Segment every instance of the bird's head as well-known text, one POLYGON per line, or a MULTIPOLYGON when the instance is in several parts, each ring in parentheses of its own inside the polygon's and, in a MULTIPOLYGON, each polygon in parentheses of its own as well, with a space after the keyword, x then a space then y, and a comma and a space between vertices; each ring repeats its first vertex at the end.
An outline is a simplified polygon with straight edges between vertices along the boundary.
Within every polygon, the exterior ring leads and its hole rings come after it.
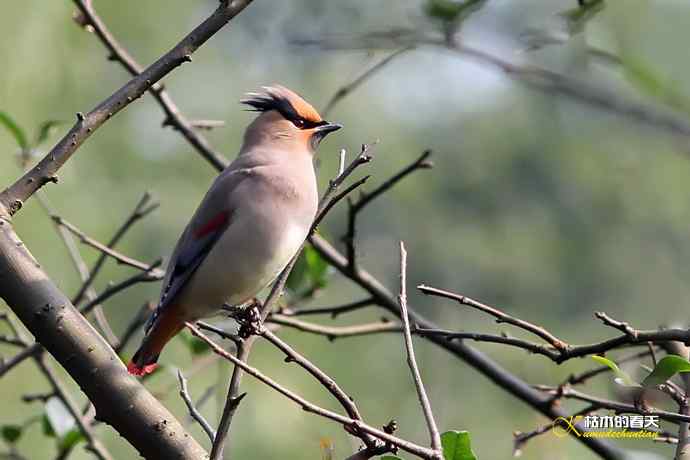
POLYGON ((262 143, 274 143, 283 147, 302 150, 306 149, 313 153, 326 135, 341 128, 341 125, 323 120, 317 111, 312 106, 296 93, 282 86, 275 85, 270 87, 264 87, 262 92, 256 93, 250 93, 240 102, 251 107, 252 111, 262 112, 248 127, 245 134, 245 145, 252 145, 262 143))

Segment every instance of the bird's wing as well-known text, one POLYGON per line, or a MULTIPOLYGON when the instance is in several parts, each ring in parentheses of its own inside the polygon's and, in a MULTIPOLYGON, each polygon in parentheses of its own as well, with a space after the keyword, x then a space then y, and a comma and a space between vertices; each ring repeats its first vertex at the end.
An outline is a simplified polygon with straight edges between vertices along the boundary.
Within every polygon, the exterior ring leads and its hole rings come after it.
POLYGON ((164 280, 159 303, 155 311, 149 319, 145 327, 146 333, 151 328, 161 312, 165 310, 177 296, 206 257, 215 244, 231 223, 234 208, 229 196, 248 175, 244 170, 226 171, 217 178, 182 234, 171 256, 164 280))

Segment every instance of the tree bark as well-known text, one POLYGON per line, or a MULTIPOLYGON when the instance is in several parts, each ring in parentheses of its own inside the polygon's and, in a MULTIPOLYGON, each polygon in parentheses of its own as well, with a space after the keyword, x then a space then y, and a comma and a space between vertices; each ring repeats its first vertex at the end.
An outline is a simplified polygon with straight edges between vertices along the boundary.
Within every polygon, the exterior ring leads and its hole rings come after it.
POLYGON ((156 459, 184 459, 195 460, 207 458, 206 452, 186 431, 173 415, 134 378, 128 374, 120 358, 50 279, 16 234, 10 222, 0 217, 0 296, 41 344, 45 347, 79 385, 96 409, 97 419, 110 424, 145 458, 156 459))

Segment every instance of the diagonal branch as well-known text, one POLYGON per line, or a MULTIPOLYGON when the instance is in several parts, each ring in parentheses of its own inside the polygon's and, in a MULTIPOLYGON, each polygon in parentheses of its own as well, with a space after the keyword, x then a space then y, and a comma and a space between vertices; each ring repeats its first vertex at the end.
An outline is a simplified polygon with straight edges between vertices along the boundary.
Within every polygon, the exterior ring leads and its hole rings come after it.
POLYGON ((400 245, 400 293, 398 297, 398 301, 400 306, 400 315, 403 325, 403 332, 404 342, 407 354, 407 359, 408 365, 412 374, 419 400, 422 407, 430 438, 430 442, 432 449, 435 453, 435 460, 442 460, 442 450, 440 434, 437 427, 433 414, 428 396, 424 387, 416 361, 410 329, 410 322, 408 317, 406 280, 407 262, 407 253, 403 242, 401 240, 400 245))
POLYGON ((57 180, 56 173, 75 152, 92 134, 96 130, 116 114, 138 98, 154 84, 183 63, 191 61, 191 55, 212 36, 249 5, 252 0, 235 0, 231 2, 224 0, 212 14, 169 51, 106 99, 86 114, 78 113, 76 123, 42 160, 7 189, 0 193, 0 216, 7 219, 17 212, 30 197, 45 184, 57 180))
POLYGON ((112 258, 120 264, 125 265, 145 271, 149 269, 150 265, 122 254, 108 246, 90 237, 74 225, 57 215, 52 215, 51 217, 58 226, 66 229, 79 238, 80 241, 84 244, 98 250, 103 254, 112 258))
MULTIPOLYGON (((207 140, 193 129, 205 121, 191 122, 184 117, 161 83, 154 83, 148 90, 160 105, 166 116, 164 126, 170 126, 182 134, 185 139, 211 164, 218 169, 223 169, 227 163, 223 156, 212 149, 207 140)), ((115 38, 102 21, 93 8, 91 0, 74 0, 75 4, 83 16, 85 26, 91 26, 95 34, 110 53, 108 59, 120 63, 131 76, 135 77, 141 74, 144 70, 119 42, 115 38)), ((200 127, 217 126, 217 122, 209 125, 207 121, 200 127)))
MULTIPOLYGON (((430 336, 429 340, 465 362, 494 382, 497 386, 529 405, 550 419, 568 415, 562 409, 551 404, 551 399, 533 388, 528 384, 479 351, 463 342, 451 342, 442 337, 430 336)), ((326 261, 338 271, 363 289, 376 300, 383 308, 396 316, 400 315, 399 307, 396 297, 372 275, 361 267, 355 272, 350 270, 347 257, 342 254, 327 241, 319 235, 314 234, 310 236, 309 240, 312 245, 326 261)), ((623 457, 623 450, 604 440, 583 437, 576 439, 605 459, 617 460, 623 457)), ((411 323, 418 327, 429 329, 438 329, 438 326, 411 309, 409 315, 411 323)))
POLYGON ((348 223, 347 232, 343 239, 346 245, 347 256, 350 267, 350 270, 356 270, 356 253, 355 248, 356 226, 356 220, 359 213, 369 204, 374 200, 389 190, 408 175, 420 169, 429 169, 433 167, 433 163, 427 159, 432 154, 431 150, 425 150, 420 157, 397 173, 381 184, 371 192, 362 194, 356 202, 349 201, 348 223))
POLYGON ((541 327, 512 316, 494 307, 482 303, 463 295, 457 294, 447 291, 419 284, 418 288, 423 294, 447 298, 455 301, 462 305, 466 305, 486 313, 496 318, 496 323, 504 323, 511 324, 538 336, 557 349, 562 349, 567 348, 565 343, 541 327))
MULTIPOLYGON (((132 212, 117 230, 108 242, 107 245, 108 248, 114 248, 132 226, 138 221, 142 219, 159 207, 159 203, 155 202, 149 205, 151 197, 150 193, 146 192, 137 204, 132 212)), ((92 268, 89 272, 89 277, 83 283, 79 291, 72 300, 75 305, 79 304, 87 291, 88 291, 101 269, 107 259, 107 254, 102 251, 97 260, 92 268)))
POLYGON ((215 432, 209 423, 197 409, 190 397, 187 385, 187 381, 181 370, 178 369, 177 375, 180 387, 179 393, 189 411, 192 418, 197 421, 212 442, 216 434, 215 432))
POLYGON ((325 118, 340 101, 346 97, 373 76, 380 71, 392 61, 404 53, 414 49, 414 45, 402 48, 393 52, 369 68, 352 81, 338 89, 331 98, 322 110, 321 112, 325 118))
POLYGON ((432 450, 402 439, 366 424, 359 420, 356 420, 321 407, 305 399, 299 395, 281 385, 258 370, 232 355, 216 344, 205 335, 194 325, 186 322, 186 326, 194 336, 202 340, 210 346, 213 352, 234 363, 236 367, 240 367, 245 372, 294 402, 307 412, 315 414, 335 421, 352 430, 365 432, 410 453, 425 459, 436 459, 435 454, 432 450))

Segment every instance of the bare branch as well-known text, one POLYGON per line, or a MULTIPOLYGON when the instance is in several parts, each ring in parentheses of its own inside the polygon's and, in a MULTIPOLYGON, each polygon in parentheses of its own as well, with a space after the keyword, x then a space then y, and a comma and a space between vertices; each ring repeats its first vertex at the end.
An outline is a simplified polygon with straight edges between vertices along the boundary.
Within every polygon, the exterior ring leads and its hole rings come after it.
POLYGON ((46 377, 58 398, 61 400, 74 419, 77 426, 87 441, 89 450, 93 452, 99 460, 109 460, 113 458, 102 443, 98 440, 89 424, 86 423, 78 407, 60 381, 51 366, 47 361, 45 354, 36 357, 36 361, 41 371, 46 377))
POLYGON ((407 253, 403 242, 401 240, 400 245, 400 293, 398 297, 401 312, 400 316, 403 324, 403 332, 404 342, 407 354, 407 360, 413 379, 420 403, 422 407, 430 437, 430 443, 432 448, 435 452, 435 459, 442 460, 442 451, 440 434, 436 425, 429 400, 424 387, 416 361, 410 330, 410 322, 408 317, 406 285, 407 253))
MULTIPOLYGON (((339 387, 337 383, 329 376, 305 357, 299 353, 266 328, 262 328, 259 334, 266 339, 284 353, 285 353, 287 362, 295 362, 304 369, 323 385, 322 386, 334 396, 345 410, 350 418, 357 420, 363 420, 353 399, 339 387)), ((360 437, 367 447, 374 448, 379 447, 374 438, 366 433, 353 433, 357 436, 360 437)))
MULTIPOLYGON (((208 129, 218 126, 218 122, 212 123, 208 120, 188 121, 174 103, 162 84, 156 83, 148 89, 160 106, 165 114, 164 126, 170 126, 177 131, 210 163, 218 169, 223 169, 227 163, 223 156, 212 149, 204 137, 199 135, 194 128, 208 129)), ((87 25, 91 26, 95 34, 110 53, 109 59, 120 63, 132 77, 137 77, 145 71, 119 42, 114 37, 94 10, 90 0, 74 0, 75 5, 84 16, 87 25)), ((233 2, 246 4, 243 6, 239 6, 240 10, 252 0, 244 2, 233 2)))
POLYGON ((78 114, 77 121, 71 129, 45 157, 11 186, 0 193, 0 215, 7 218, 17 212, 26 200, 45 184, 57 180, 56 173, 91 134, 116 114, 138 98, 154 84, 180 65, 191 60, 191 55, 212 36, 251 3, 251 0, 223 0, 213 14, 204 21, 169 51, 93 109, 87 114, 78 114))
POLYGON ((690 416, 678 413, 660 410, 645 410, 634 405, 592 396, 573 389, 568 386, 555 387, 551 387, 539 385, 537 388, 546 393, 554 395, 558 399, 562 398, 582 401, 590 404, 595 405, 599 408, 612 410, 618 413, 631 413, 658 416, 660 419, 675 423, 684 422, 690 422, 690 416))
MULTIPOLYGON (((139 201, 130 215, 116 231, 107 244, 107 248, 114 248, 132 226, 159 207, 159 203, 156 202, 149 205, 151 197, 150 193, 146 192, 139 201)), ((90 271, 88 279, 84 281, 79 291, 74 297, 72 301, 76 306, 80 303, 85 293, 91 286, 104 264, 107 258, 107 254, 102 251, 99 257, 90 271)))
MULTIPOLYGON (((463 342, 449 341, 442 337, 434 336, 428 336, 429 340, 470 365, 491 380, 500 388, 526 403, 550 419, 568 415, 558 407, 553 405, 551 398, 536 390, 529 385, 477 350, 463 342)), ((314 234, 309 237, 310 242, 323 258, 342 274, 364 289, 368 294, 377 299, 377 303, 392 314, 400 315, 399 306, 396 298, 392 293, 367 271, 360 267, 355 271, 350 270, 348 259, 323 238, 319 235, 314 234)), ((623 451, 614 445, 603 440, 583 437, 575 438, 605 459, 616 460, 622 457, 623 451)), ((429 329, 439 329, 437 325, 423 317, 413 310, 409 310, 410 322, 418 327, 429 329)))
POLYGON ((296 309, 283 309, 279 312, 285 316, 302 316, 313 315, 328 314, 334 319, 341 314, 353 312, 370 306, 375 304, 375 300, 370 297, 358 301, 349 303, 342 305, 329 307, 296 309))
POLYGON ((213 352, 232 362, 245 372, 294 402, 306 411, 340 423, 350 431, 352 430, 365 432, 384 441, 392 444, 405 451, 425 459, 436 459, 435 454, 432 450, 402 439, 370 426, 362 422, 326 409, 312 403, 276 382, 259 371, 221 348, 200 331, 196 326, 186 322, 186 326, 194 336, 202 340, 210 346, 213 352))
POLYGON ((102 243, 87 235, 74 225, 57 215, 53 215, 52 218, 56 223, 58 225, 68 230, 78 237, 81 242, 91 247, 112 258, 121 264, 130 266, 145 271, 149 269, 150 265, 122 254, 102 243))
POLYGON ((179 394, 185 403, 192 418, 197 421, 212 442, 216 435, 213 429, 203 416, 196 408, 189 394, 187 386, 187 381, 180 369, 179 368, 177 374, 180 387, 179 394))
POLYGON ((293 328, 305 332, 322 335, 331 340, 338 338, 351 337, 387 332, 402 332, 402 325, 389 321, 376 322, 350 326, 329 326, 312 323, 304 321, 288 316, 276 313, 271 313, 265 322, 272 324, 276 324, 293 328))
POLYGON ((340 101, 346 97, 387 65, 397 57, 408 51, 414 49, 414 46, 409 46, 395 51, 365 71, 355 79, 349 83, 341 87, 337 90, 321 112, 325 118, 340 101))
POLYGON ((562 349, 566 348, 566 343, 554 336, 543 328, 526 321, 514 317, 496 308, 477 301, 466 296, 435 288, 419 284, 418 289, 425 294, 448 298, 457 301, 459 304, 469 306, 484 312, 494 317, 497 323, 504 323, 511 324, 538 336, 557 349, 562 349))
POLYGON ((419 158, 385 181, 370 193, 363 194, 356 202, 349 200, 348 223, 347 234, 342 238, 346 245, 347 256, 350 266, 350 270, 356 270, 356 265, 355 237, 356 235, 356 219, 359 213, 369 204, 375 199, 389 190, 408 175, 420 169, 429 169, 433 167, 433 163, 427 160, 431 154, 431 150, 425 150, 419 158))

